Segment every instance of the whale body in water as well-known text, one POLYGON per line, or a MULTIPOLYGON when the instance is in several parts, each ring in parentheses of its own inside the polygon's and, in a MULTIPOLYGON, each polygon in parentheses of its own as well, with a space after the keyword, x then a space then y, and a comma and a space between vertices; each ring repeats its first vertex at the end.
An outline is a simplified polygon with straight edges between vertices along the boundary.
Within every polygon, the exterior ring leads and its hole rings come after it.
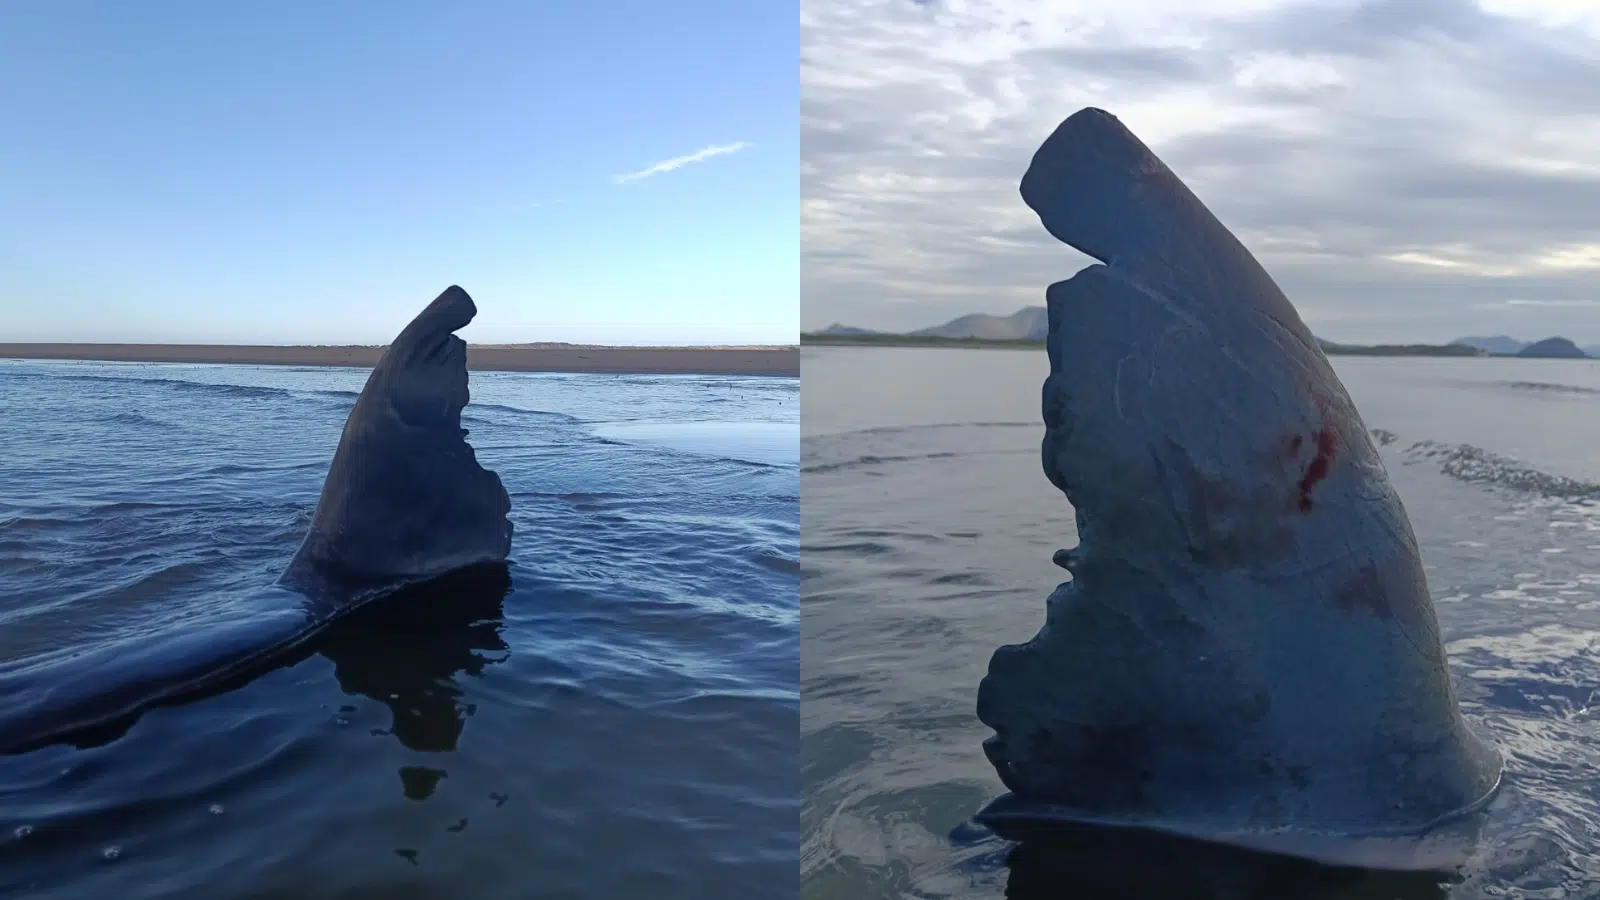
POLYGON ((126 725, 148 709, 203 696, 269 670, 354 613, 457 573, 504 571, 511 544, 510 499, 496 474, 479 465, 459 417, 469 398, 465 342, 453 333, 471 322, 477 309, 466 291, 452 285, 407 325, 381 356, 349 414, 306 537, 277 582, 237 598, 211 617, 194 619, 173 629, 79 653, 69 650, 0 667, 0 753, 22 752, 126 725))
POLYGON ((1055 557, 1073 576, 1048 599, 1045 623, 1033 640, 996 650, 977 694, 977 716, 996 732, 983 747, 1008 791, 976 817, 1006 837, 1064 822, 1141 829, 1335 864, 1397 870, 1453 869, 1468 859, 1503 767, 1499 752, 1470 729, 1458 707, 1414 535, 1365 425, 1313 337, 1269 274, 1168 168, 1112 115, 1088 108, 1066 119, 1035 153, 1020 192, 1052 235, 1101 262, 1047 288, 1049 375, 1043 387, 1044 472, 1075 509, 1080 545, 1055 557))

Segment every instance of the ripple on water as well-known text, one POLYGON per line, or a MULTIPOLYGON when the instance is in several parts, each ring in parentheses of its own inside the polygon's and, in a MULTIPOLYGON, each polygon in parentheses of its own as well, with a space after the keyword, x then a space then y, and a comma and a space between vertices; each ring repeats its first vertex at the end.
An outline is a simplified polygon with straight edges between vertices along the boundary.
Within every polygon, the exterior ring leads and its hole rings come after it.
MULTIPOLYGON (((1405 430, 1442 420, 1432 409, 1483 410, 1485 391, 1508 393, 1503 383, 1414 389, 1426 408, 1399 405, 1397 387, 1429 383, 1403 361, 1338 361, 1337 366, 1394 367, 1348 385, 1376 432, 1375 438, 1419 540, 1464 711, 1508 753, 1506 784, 1494 801, 1481 854, 1457 878, 1393 877, 1284 865, 1190 846, 1080 834, 1018 847, 970 824, 970 815, 1003 790, 980 748, 989 733, 974 716, 975 692, 995 646, 1028 640, 1042 624, 1045 597, 1065 576, 1049 562, 1052 551, 1076 543, 1074 513, 1037 468, 1039 426, 987 428, 958 424, 875 427, 870 423, 918 413, 969 423, 1007 418, 1010 406, 1036 402, 1040 365, 1018 353, 851 351, 806 358, 808 407, 827 410, 832 432, 804 435, 805 525, 803 548, 802 885, 807 900, 879 897, 1048 899, 1063 896, 1286 898, 1600 898, 1600 758, 1600 711, 1600 596, 1597 488, 1584 480, 1471 445, 1405 430), (893 405, 830 385, 862 384, 888 367, 896 383, 922 386, 928 396, 896 397, 893 405), (982 573, 984 585, 959 584, 966 573, 982 573), (937 544, 911 536, 940 534, 937 544)), ((1560 449, 1535 443, 1539 434, 1571 436, 1571 423, 1555 417, 1519 436, 1535 452, 1562 459, 1560 449)), ((1550 416, 1571 416, 1566 402, 1550 402, 1550 416)))
MULTIPOLYGON (((126 734, 95 748, 52 747, 0 760, 0 894, 36 897, 525 896, 530 871, 553 896, 756 896, 795 873, 799 479, 796 465, 751 465, 732 454, 682 452, 600 442, 584 423, 614 418, 793 422, 798 412, 793 379, 649 379, 618 395, 616 378, 476 374, 468 411, 474 446, 511 492, 516 533, 509 594, 456 597, 466 621, 418 629, 403 622, 369 622, 233 692, 145 715, 126 734)), ((0 421, 9 466, 0 519, 0 668, 50 652, 172 627, 190 616, 227 611, 231 596, 274 580, 303 535, 349 406, 367 373, 355 370, 27 365, 0 368, 5 387, 24 401, 0 421)))

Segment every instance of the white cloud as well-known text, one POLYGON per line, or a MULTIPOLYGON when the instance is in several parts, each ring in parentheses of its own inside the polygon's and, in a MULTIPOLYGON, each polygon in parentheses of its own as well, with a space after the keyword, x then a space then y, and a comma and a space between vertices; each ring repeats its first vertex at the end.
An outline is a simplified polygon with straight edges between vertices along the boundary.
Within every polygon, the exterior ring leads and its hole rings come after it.
POLYGON ((1591 307, 1599 305, 1595 302, 1578 300, 1568 301, 1540 301, 1532 300, 1513 299, 1505 301, 1505 306, 1516 307, 1549 307, 1568 308, 1591 307))
POLYGON ((753 147, 752 143, 743 141, 728 144, 708 146, 689 154, 676 157, 655 163, 635 172, 613 176, 613 183, 620 184, 645 179, 659 174, 673 171, 687 165, 703 161, 714 157, 738 152, 753 147))
POLYGON ((1600 269, 1600 244, 1588 244, 1552 248, 1540 256, 1536 262, 1550 268, 1577 270, 1593 270, 1600 269))

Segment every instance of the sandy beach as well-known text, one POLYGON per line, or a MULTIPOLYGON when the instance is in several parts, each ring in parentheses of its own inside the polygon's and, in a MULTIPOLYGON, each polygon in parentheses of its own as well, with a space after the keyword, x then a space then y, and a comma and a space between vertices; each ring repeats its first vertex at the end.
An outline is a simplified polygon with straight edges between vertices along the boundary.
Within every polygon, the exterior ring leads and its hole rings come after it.
MULTIPOLYGON (((509 371, 638 374, 702 374, 799 377, 799 347, 621 347, 562 344, 468 345, 468 369, 483 371, 509 371)), ((385 348, 381 346, 274 346, 35 343, 0 343, 0 358, 259 365, 340 366, 371 368, 385 348)))

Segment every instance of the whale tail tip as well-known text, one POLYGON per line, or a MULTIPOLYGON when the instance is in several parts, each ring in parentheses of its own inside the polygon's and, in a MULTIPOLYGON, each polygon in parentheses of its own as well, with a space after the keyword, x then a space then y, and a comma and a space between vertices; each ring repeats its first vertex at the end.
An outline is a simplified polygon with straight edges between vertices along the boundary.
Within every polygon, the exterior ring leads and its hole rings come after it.
POLYGON ((452 284, 415 317, 385 350, 348 416, 308 534, 282 580, 291 586, 322 588, 396 588, 483 563, 504 563, 510 551, 509 498, 497 474, 480 465, 461 425, 461 412, 469 401, 466 342, 454 333, 474 320, 477 307, 465 290, 452 284))

